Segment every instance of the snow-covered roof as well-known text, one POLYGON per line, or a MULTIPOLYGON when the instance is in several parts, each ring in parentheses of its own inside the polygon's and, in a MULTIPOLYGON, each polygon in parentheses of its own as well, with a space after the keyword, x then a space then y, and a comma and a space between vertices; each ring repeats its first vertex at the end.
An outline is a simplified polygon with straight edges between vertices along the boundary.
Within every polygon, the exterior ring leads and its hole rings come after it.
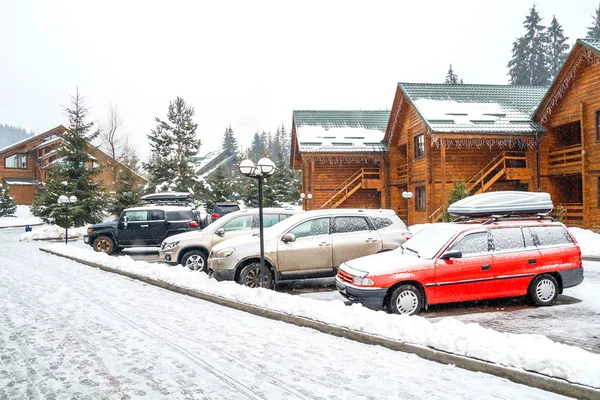
POLYGON ((389 111, 385 110, 332 111, 296 110, 293 115, 298 144, 300 152, 317 152, 342 153, 351 152, 355 153, 376 152, 388 152, 387 146, 382 142, 389 118, 389 111))
POLYGON ((487 133, 532 134, 544 132, 544 128, 533 120, 533 114, 546 92, 548 88, 544 86, 492 85, 399 83, 399 86, 433 132, 448 133, 487 133))
POLYGON ((20 186, 24 186, 39 185, 38 181, 33 179, 19 178, 4 178, 3 180, 5 181, 7 185, 11 186, 13 185, 20 186))
POLYGON ((49 134, 53 132, 55 133, 58 131, 64 132, 66 129, 64 126, 60 125, 59 126, 43 133, 33 136, 27 138, 0 149, 0 153, 7 151, 11 149, 19 146, 30 141, 42 138, 46 136, 50 136, 49 134))

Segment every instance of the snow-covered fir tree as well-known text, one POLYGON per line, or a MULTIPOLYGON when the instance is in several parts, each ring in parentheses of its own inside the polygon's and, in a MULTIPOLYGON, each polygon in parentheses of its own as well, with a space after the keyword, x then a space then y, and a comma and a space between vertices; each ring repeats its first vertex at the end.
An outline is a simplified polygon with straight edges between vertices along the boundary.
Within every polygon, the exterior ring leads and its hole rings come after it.
POLYGON ((444 84, 459 84, 459 78, 457 74, 453 71, 452 64, 450 64, 449 69, 446 75, 444 84))
POLYGON ((83 99, 77 91, 75 96, 71 96, 71 106, 65 110, 69 120, 69 125, 66 132, 62 136, 63 142, 58 154, 57 162, 47 170, 47 176, 45 185, 37 190, 33 202, 32 212, 46 223, 55 223, 63 227, 65 226, 65 206, 57 204, 58 197, 62 195, 76 196, 78 200, 76 204, 69 206, 69 225, 76 226, 100 222, 107 202, 105 193, 102 187, 94 182, 94 178, 100 173, 100 169, 95 165, 95 161, 88 153, 91 143, 99 134, 98 130, 94 130, 94 123, 86 121, 88 110, 85 106, 83 99))
POLYGON ((204 202, 206 209, 212 209, 217 202, 227 201, 231 200, 231 196, 234 191, 234 187, 230 178, 231 176, 226 175, 223 168, 219 167, 216 172, 207 179, 208 192, 204 199, 204 202))
POLYGON ((4 185, 0 184, 0 217, 13 216, 16 212, 17 206, 14 200, 10 194, 8 185, 2 186, 4 185))
POLYGON ((174 101, 170 102, 167 115, 167 122, 155 117, 156 127, 148 135, 152 154, 149 163, 144 163, 144 167, 149 174, 148 192, 170 191, 194 191, 197 186, 193 165, 190 161, 191 156, 197 154, 200 148, 201 142, 196 136, 197 124, 193 122, 194 110, 191 106, 187 106, 186 102, 178 96, 174 101))
POLYGON ((588 27, 587 38, 600 40, 600 4, 599 6, 595 11, 595 15, 592 16, 593 20, 592 22, 592 26, 588 27))
POLYGON ((567 41, 569 38, 564 36, 564 32, 561 24, 557 20, 555 16, 554 16, 550 25, 547 30, 548 40, 548 58, 550 77, 551 81, 557 76, 568 56, 569 48, 567 41))
POLYGON ((122 166, 117 173, 117 178, 115 192, 111 200, 110 205, 108 210, 112 215, 119 216, 123 210, 140 204, 140 199, 144 191, 142 186, 138 183, 136 174, 133 169, 127 166, 122 166))
POLYGON ((545 28, 541 23, 541 19, 534 5, 523 23, 527 33, 522 37, 518 38, 513 42, 512 57, 508 64, 510 80, 510 84, 521 85, 549 85, 551 77, 548 66, 548 36, 545 28))

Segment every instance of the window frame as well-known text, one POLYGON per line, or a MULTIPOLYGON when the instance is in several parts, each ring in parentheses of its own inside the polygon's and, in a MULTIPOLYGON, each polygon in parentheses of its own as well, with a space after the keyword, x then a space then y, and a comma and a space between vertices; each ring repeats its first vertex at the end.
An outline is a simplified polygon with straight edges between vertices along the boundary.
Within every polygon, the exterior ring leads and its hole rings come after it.
POLYGON ((414 190, 415 192, 414 199, 414 210, 417 211, 426 211, 427 204, 426 199, 427 199, 426 194, 426 186, 422 185, 424 186, 415 186, 414 190))
POLYGON ((426 154, 425 153, 425 137, 424 133, 422 133, 415 136, 414 135, 413 141, 413 145, 414 147, 413 152, 413 156, 414 160, 419 160, 425 158, 426 154))
POLYGON ((600 209, 600 176, 598 176, 596 177, 597 185, 597 207, 599 207, 600 209))
POLYGON ((596 109, 595 112, 594 117, 595 115, 594 123, 595 121, 595 138, 596 142, 600 142, 600 109, 596 109))
POLYGON ((359 215, 357 216, 350 215, 346 216, 338 216, 334 217, 330 223, 330 233, 333 234, 346 234, 350 233, 353 234, 359 232, 368 232, 372 230, 370 224, 368 220, 365 216, 361 216, 359 215), (363 220, 366 226, 366 230, 352 231, 342 232, 338 232, 337 227, 337 220, 340 219, 344 219, 342 218, 347 218, 358 219, 363 220))
POLYGON ((484 234, 486 238, 487 247, 487 251, 484 253, 466 253, 462 254, 461 258, 473 258, 487 256, 491 256, 494 252, 490 230, 488 228, 483 230, 471 230, 460 234, 447 248, 444 252, 455 250, 455 247, 470 236, 484 234))
POLYGON ((302 221, 297 224, 286 231, 282 236, 289 233, 296 235, 293 231, 293 230, 302 225, 306 223, 314 221, 320 219, 328 219, 328 232, 324 234, 314 235, 301 236, 299 237, 296 236, 296 240, 301 240, 307 238, 313 238, 315 237, 331 235, 332 233, 332 224, 331 217, 323 216, 315 216, 317 217, 310 218, 302 221))
POLYGON ((28 168, 28 154, 26 153, 14 153, 4 158, 4 168, 7 169, 13 169, 27 170, 28 168), (18 167, 20 166, 15 167, 11 167, 7 166, 7 160, 14 156, 23 156, 23 157, 25 161, 25 167, 18 167))

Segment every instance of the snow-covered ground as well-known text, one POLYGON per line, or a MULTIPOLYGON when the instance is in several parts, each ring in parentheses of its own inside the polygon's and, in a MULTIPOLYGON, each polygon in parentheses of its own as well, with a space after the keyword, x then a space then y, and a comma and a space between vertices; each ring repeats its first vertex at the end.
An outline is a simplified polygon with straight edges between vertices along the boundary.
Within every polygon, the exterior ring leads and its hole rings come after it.
MULTIPOLYGON (((321 399, 456 399, 557 399, 562 397, 481 373, 475 373, 423 360, 418 357, 323 334, 316 331, 262 318, 181 295, 37 251, 39 243, 19 242, 14 228, 0 231, 0 331, 0 399, 40 398, 69 399, 73 398, 228 399, 321 399)), ((272 300, 264 290, 241 291, 254 294, 257 299, 272 300)), ((409 318, 402 323, 414 323, 409 318)), ((229 291, 234 285, 225 284, 229 291)))
POLYGON ((0 217, 0 227, 20 226, 31 225, 38 225, 43 223, 42 220, 34 216, 31 212, 30 206, 18 205, 16 210, 15 216, 7 217, 0 217))

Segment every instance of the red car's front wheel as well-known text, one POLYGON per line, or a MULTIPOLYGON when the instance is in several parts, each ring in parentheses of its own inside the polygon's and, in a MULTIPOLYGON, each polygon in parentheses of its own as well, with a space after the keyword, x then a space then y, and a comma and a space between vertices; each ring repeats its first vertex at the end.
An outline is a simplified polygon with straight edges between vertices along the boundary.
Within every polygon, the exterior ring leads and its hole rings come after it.
POLYGON ((388 311, 392 313, 401 314, 416 315, 420 313, 423 307, 423 297, 420 290, 412 284, 403 284, 394 289, 388 300, 387 305, 388 311))

